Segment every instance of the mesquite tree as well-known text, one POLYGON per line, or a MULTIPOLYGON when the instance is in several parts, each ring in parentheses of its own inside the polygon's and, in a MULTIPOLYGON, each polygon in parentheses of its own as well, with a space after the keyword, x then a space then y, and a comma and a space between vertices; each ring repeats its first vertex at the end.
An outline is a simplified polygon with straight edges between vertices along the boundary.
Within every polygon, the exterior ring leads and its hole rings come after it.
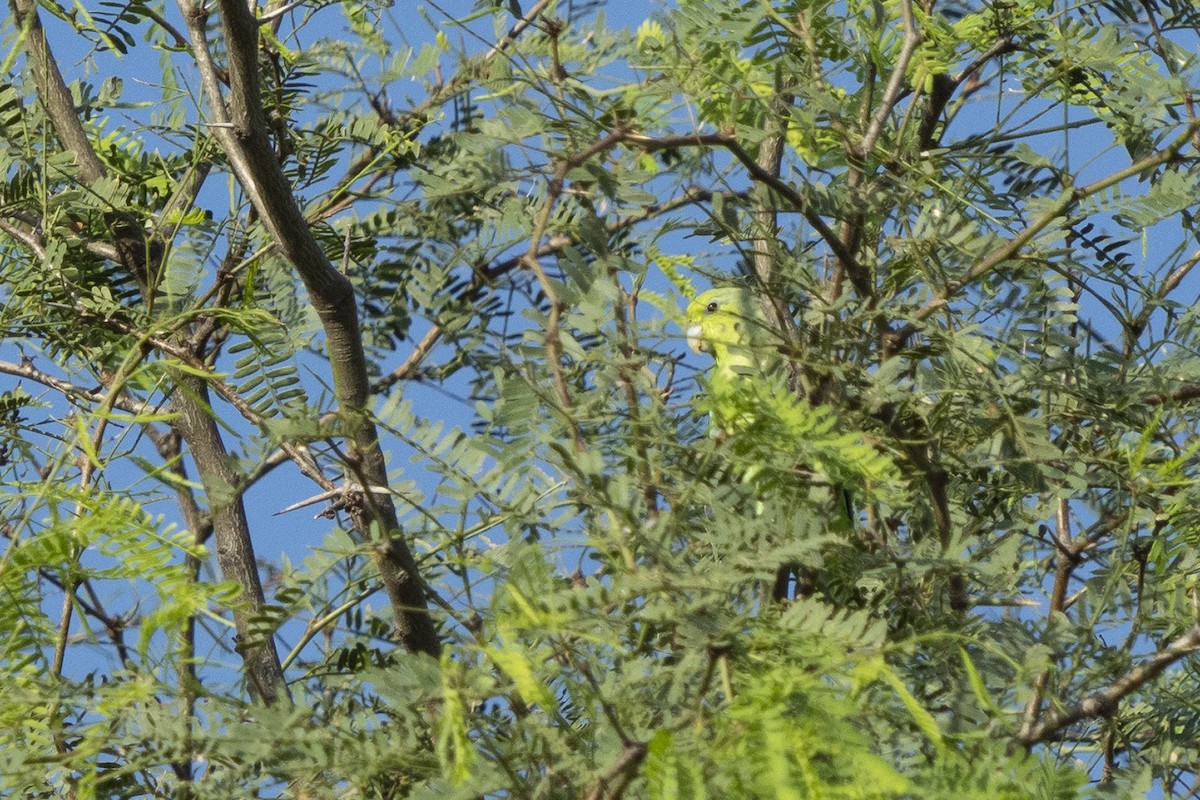
POLYGON ((385 3, 9 2, 0 100, 5 174, 0 189, 0 460, 5 546, 0 563, 0 787, 15 796, 1004 797, 1194 795, 1200 719, 1191 700, 1197 625, 1196 403, 1200 398, 1196 293, 1197 11, 1185 0, 1072 5, 1051 0, 679 3, 644 19, 619 5, 490 4, 463 13, 385 3), (685 346, 683 307, 714 284, 761 305, 722 329, 755 320, 753 375, 726 369, 719 385, 685 346))

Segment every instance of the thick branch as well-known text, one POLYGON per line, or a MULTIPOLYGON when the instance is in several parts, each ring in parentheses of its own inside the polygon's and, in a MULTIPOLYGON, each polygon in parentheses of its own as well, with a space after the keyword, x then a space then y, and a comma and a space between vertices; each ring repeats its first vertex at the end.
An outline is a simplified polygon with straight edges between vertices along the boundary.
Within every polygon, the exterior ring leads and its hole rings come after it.
POLYGON ((903 15, 904 37, 899 54, 882 97, 861 142, 854 146, 856 160, 864 162, 874 148, 885 124, 901 94, 909 64, 923 38, 916 27, 910 0, 904 0, 901 4, 903 15))
POLYGON ((279 699, 280 693, 285 691, 283 674, 272 632, 254 633, 254 619, 265 604, 244 505, 237 489, 240 478, 233 468, 215 420, 209 410, 207 386, 203 379, 183 373, 175 373, 181 390, 174 395, 172 405, 178 416, 174 424, 188 445, 203 484, 216 537, 217 560, 223 576, 238 583, 246 593, 248 602, 236 602, 232 607, 238 638, 236 645, 245 660, 251 694, 269 703, 279 699))
MULTIPOLYGON (((233 485, 227 454, 206 402, 201 402, 205 386, 200 380, 176 374, 186 390, 172 395, 171 406, 179 415, 176 424, 193 455, 204 486, 209 493, 221 567, 225 576, 238 581, 247 593, 246 607, 233 610, 253 694, 268 702, 276 698, 284 679, 271 636, 264 642, 254 642, 248 621, 265 603, 250 542, 249 530, 240 497, 228 495, 228 488, 233 485), (237 564, 231 563, 233 553, 243 560, 237 564)), ((95 152, 76 113, 69 92, 46 41, 34 4, 28 0, 12 0, 16 17, 30 32, 25 41, 39 94, 62 145, 74 152, 82 183, 92 185, 107 175, 105 167, 95 152)), ((137 280, 149 306, 154 290, 149 286, 144 231, 140 223, 122 217, 114 227, 115 248, 107 256, 122 264, 137 280)))
MULTIPOLYGON (((1052 617, 1057 613, 1064 613, 1067 607, 1067 591, 1071 577, 1079 563, 1079 551, 1072 540, 1068 500, 1059 498, 1056 513, 1055 545, 1058 551, 1055 561, 1055 578, 1049 602, 1048 616, 1052 617)), ((1026 705, 1021 735, 1026 735, 1036 727, 1042 713, 1042 702, 1051 672, 1046 668, 1034 680, 1032 696, 1026 705)))
MULTIPOLYGON (((14 363, 0 360, 0 372, 30 380, 55 390, 64 396, 82 402, 97 403, 104 399, 106 394, 101 387, 88 389, 50 375, 28 363, 14 363)), ((135 401, 123 395, 112 400, 113 406, 127 413, 135 415, 152 413, 156 410, 149 405, 135 401)))
POLYGON ((597 779, 586 795, 586 800, 601 800, 607 797, 620 797, 623 793, 624 788, 635 775, 645 759, 648 752, 647 746, 640 742, 627 742, 620 756, 614 765, 602 776, 597 779))
MULTIPOLYGON (((205 36, 206 9, 180 0, 205 90, 215 120, 214 133, 228 157, 236 177, 280 251, 295 268, 324 329, 331 366, 334 389, 350 444, 347 466, 362 485, 387 485, 386 467, 376 428, 367 411, 370 388, 355 299, 350 281, 334 267, 311 232, 275 154, 261 101, 258 65, 259 23, 244 0, 220 0, 219 6, 228 56, 229 97, 227 106, 205 36)), ((390 496, 372 496, 355 522, 364 534, 379 536, 380 543, 373 552, 393 609, 396 631, 408 649, 437 656, 441 648, 416 561, 401 535, 398 518, 390 496)))
POLYGON ((76 113, 70 92, 51 52, 34 2, 30 0, 11 0, 14 14, 19 26, 27 28, 26 48, 39 94, 58 137, 65 149, 74 153, 83 181, 90 184, 105 176, 105 167, 94 151, 85 130, 76 113))
POLYGON ((1186 403, 1200 399, 1200 384, 1188 383, 1176 389, 1166 393, 1157 393, 1148 395, 1143 398, 1144 403, 1155 406, 1170 403, 1186 403))

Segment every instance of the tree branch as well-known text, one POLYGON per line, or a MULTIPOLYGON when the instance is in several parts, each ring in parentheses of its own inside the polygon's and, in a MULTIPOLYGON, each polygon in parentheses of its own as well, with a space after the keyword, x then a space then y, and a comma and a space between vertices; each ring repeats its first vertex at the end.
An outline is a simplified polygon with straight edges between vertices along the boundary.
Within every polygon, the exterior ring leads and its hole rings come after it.
POLYGON ((608 797, 620 797, 623 791, 623 787, 628 784, 648 753, 648 747, 642 742, 628 742, 616 763, 604 775, 600 777, 587 793, 586 800, 602 800, 608 797), (617 784, 610 793, 610 785, 617 784))
POLYGON ((1084 719, 1108 716, 1115 712, 1119 701, 1162 674, 1168 667, 1200 649, 1200 624, 1190 629, 1142 664, 1132 669, 1107 687, 1092 694, 1075 704, 1045 715, 1039 723, 1024 730, 1015 737, 1017 742, 1026 747, 1054 739, 1061 730, 1084 719))
POLYGON ((1139 174, 1146 170, 1175 160, 1182 149, 1190 143, 1193 133, 1200 131, 1200 119, 1193 119, 1168 146, 1137 161, 1128 166, 1090 184, 1066 189, 1040 217, 963 273, 960 278, 948 282, 937 294, 914 313, 911 321, 892 333, 885 342, 885 355, 889 356, 899 351, 919 329, 919 324, 947 305, 954 296, 1014 257, 1023 247, 1086 198, 1139 174))
MULTIPOLYGON (((229 488, 234 485, 224 444, 205 403, 197 404, 204 393, 204 383, 193 378, 176 374, 176 379, 186 390, 172 395, 172 408, 179 413, 175 421, 194 456, 204 489, 214 507, 214 526, 218 540, 218 559, 225 576, 240 583, 247 594, 247 607, 237 606, 232 610, 243 645, 240 651, 245 659, 252 693, 271 703, 284 683, 272 636, 260 642, 251 641, 250 621, 265 604, 241 497, 230 495, 229 488)), ((28 27, 27 48, 38 90, 54 128, 65 149, 74 152, 82 182, 91 186, 106 176, 107 170, 97 155, 74 108, 72 99, 47 43, 34 4, 27 0, 11 0, 17 20, 28 27)), ((157 269, 157 264, 148 265, 145 232, 139 221, 127 219, 129 215, 118 209, 119 219, 113 227, 114 261, 123 265, 138 283, 147 307, 152 306, 153 292, 148 276, 157 269)))
MULTIPOLYGON (((711 201, 714 195, 719 194, 727 199, 745 196, 735 192, 714 192, 698 189, 690 189, 682 195, 633 215, 618 220, 608 227, 607 232, 611 235, 684 206, 711 201)), ((400 381, 410 378, 439 341, 444 332, 441 326, 434 324, 402 364, 380 379, 372 387, 372 392, 379 393, 400 381)), ((488 284, 518 269, 528 252, 499 261, 490 266, 477 271, 468 285, 462 289, 457 299, 458 303, 470 301, 488 284)), ((568 236, 557 234, 550 237, 538 247, 537 254, 538 258, 558 253, 576 241, 568 236)))
POLYGON ((908 66, 923 37, 916 27, 910 0, 902 0, 901 4, 904 32, 904 37, 899 54, 882 97, 860 143, 852 145, 856 159, 861 162, 865 162, 875 146, 884 126, 903 90, 908 66))
POLYGON ((755 181, 766 185, 783 197, 817 232, 825 243, 839 260, 860 271, 864 271, 853 254, 804 197, 780 178, 766 170, 758 163, 757 159, 743 148, 731 134, 688 134, 677 136, 658 138, 637 134, 628 134, 625 141, 648 151, 693 146, 719 146, 729 151, 744 166, 755 181))
MULTIPOLYGON (((226 102, 206 40, 206 11, 203 6, 179 0, 214 120, 213 132, 226 154, 237 179, 281 253, 294 267, 323 326, 332 373, 332 383, 349 444, 347 467, 363 485, 388 485, 386 464, 367 405, 371 393, 354 292, 349 280, 334 267, 313 235, 276 157, 261 99, 258 68, 259 22, 243 0, 218 0, 228 58, 229 96, 226 102)), ((366 504, 352 516, 361 533, 378 541, 372 552, 390 600, 398 636, 409 650, 438 656, 442 646, 424 594, 426 590, 415 559, 402 534, 391 496, 368 495, 366 504)))
POLYGON ((95 152, 75 109, 71 95, 49 47, 37 10, 37 4, 31 0, 10 0, 19 27, 26 27, 28 31, 25 43, 38 92, 57 135, 66 150, 74 153, 84 183, 93 183, 106 175, 106 168, 95 152))

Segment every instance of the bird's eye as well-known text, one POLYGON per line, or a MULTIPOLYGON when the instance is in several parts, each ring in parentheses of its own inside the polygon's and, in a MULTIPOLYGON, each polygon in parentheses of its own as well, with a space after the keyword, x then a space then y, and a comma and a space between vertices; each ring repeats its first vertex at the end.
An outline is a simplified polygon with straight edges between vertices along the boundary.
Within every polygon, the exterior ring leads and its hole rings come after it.
POLYGON ((709 303, 706 307, 706 312, 711 314, 716 312, 718 310, 719 306, 717 302, 714 301, 709 303))

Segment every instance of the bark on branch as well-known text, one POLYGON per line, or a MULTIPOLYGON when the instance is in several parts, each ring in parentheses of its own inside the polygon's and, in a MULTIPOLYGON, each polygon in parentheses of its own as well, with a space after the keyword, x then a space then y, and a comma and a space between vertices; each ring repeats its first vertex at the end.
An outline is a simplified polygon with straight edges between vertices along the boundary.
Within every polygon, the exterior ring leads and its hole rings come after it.
POLYGON ((1108 686, 1063 709, 1046 714, 1035 724, 1029 725, 1017 735, 1016 741, 1026 747, 1056 738, 1064 728, 1085 719, 1108 716, 1114 713, 1120 701, 1163 673, 1168 667, 1200 649, 1200 624, 1193 627, 1146 661, 1130 670, 1108 686))
MULTIPOLYGON (((294 266, 324 329, 339 412, 348 442, 347 467, 361 485, 387 486, 386 466, 374 424, 367 409, 370 387, 355 297, 349 280, 332 265, 311 231, 275 154, 259 90, 259 21, 244 0, 219 0, 218 5, 228 58, 228 98, 224 94, 206 39, 206 7, 179 0, 212 114, 214 134, 225 152, 237 179, 284 257, 294 266)), ((375 535, 378 544, 373 553, 392 606, 397 634, 409 651, 439 655, 441 646, 414 555, 403 538, 391 497, 371 495, 353 521, 364 535, 375 535)))
MULTIPOLYGON (((204 382, 179 372, 174 375, 183 390, 172 393, 171 408, 178 416, 174 424, 190 450, 210 504, 219 562, 224 577, 241 585, 245 593, 242 604, 232 609, 238 634, 238 649, 244 658, 251 693, 269 704, 285 692, 283 674, 272 636, 254 634, 250 623, 266 607, 241 495, 231 490, 237 481, 229 465, 228 454, 206 402, 204 382)), ((80 182, 92 186, 108 174, 103 161, 98 157, 76 112, 70 93, 48 45, 34 2, 30 0, 11 0, 15 18, 28 32, 24 43, 39 95, 61 145, 75 155, 80 182)), ((111 255, 137 280, 147 304, 153 303, 153 290, 147 276, 155 272, 158 264, 147 264, 148 247, 140 221, 121 219, 112 226, 115 249, 111 255)))

